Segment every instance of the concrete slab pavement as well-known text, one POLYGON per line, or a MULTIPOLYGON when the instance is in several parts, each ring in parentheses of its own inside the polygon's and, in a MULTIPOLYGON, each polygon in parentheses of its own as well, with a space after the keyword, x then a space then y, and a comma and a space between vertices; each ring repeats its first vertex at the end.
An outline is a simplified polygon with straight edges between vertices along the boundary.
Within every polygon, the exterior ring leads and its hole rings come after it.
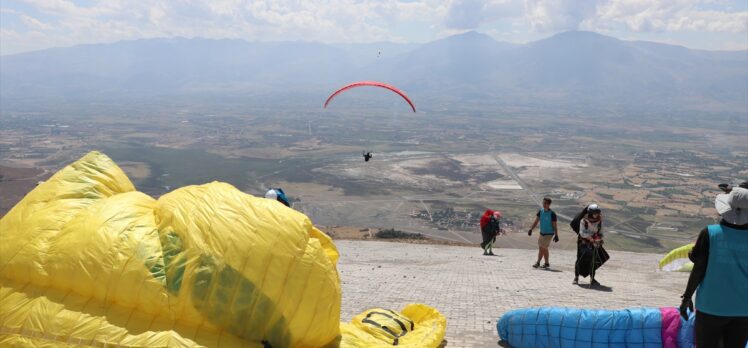
POLYGON ((610 251, 611 259, 600 269, 596 279, 604 285, 597 289, 588 289, 589 278, 580 280, 581 286, 572 285, 575 251, 551 249, 551 270, 532 269, 538 251, 530 250, 494 248, 495 256, 482 256, 482 251, 478 246, 470 247, 366 241, 335 240, 341 254, 339 264, 343 295, 341 321, 350 321, 353 316, 369 308, 378 307, 399 310, 407 303, 420 302, 437 308, 447 319, 447 347, 497 347, 496 321, 506 311, 518 308, 542 306, 556 306, 619 309, 644 306, 649 307, 677 306, 688 277, 687 273, 658 271, 657 266, 661 255, 610 251))

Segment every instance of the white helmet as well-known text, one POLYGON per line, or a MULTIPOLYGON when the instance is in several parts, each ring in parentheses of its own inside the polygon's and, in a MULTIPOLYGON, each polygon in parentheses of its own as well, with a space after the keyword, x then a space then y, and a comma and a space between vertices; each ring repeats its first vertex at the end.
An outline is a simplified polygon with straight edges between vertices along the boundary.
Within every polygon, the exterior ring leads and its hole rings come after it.
POLYGON ((275 200, 277 200, 278 195, 275 189, 271 189, 267 191, 265 195, 265 198, 275 200))

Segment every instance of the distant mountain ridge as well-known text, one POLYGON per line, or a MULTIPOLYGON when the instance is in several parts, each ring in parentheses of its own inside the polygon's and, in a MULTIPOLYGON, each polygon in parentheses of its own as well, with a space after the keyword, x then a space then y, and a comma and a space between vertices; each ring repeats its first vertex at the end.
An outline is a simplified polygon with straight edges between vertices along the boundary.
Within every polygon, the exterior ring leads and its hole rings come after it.
POLYGON ((185 39, 149 39, 51 49, 0 57, 0 95, 5 103, 17 100, 43 100, 53 98, 91 100, 102 98, 153 96, 170 96, 213 93, 235 95, 255 92, 292 94, 313 91, 327 91, 346 82, 357 80, 381 80, 393 83, 424 100, 474 101, 497 105, 512 104, 547 105, 641 105, 669 110, 711 108, 745 113, 748 103, 748 51, 705 51, 651 42, 625 41, 595 33, 571 31, 523 45, 499 42, 484 34, 469 32, 422 44, 375 43, 371 44, 326 44, 314 42, 251 42, 240 40, 185 39))

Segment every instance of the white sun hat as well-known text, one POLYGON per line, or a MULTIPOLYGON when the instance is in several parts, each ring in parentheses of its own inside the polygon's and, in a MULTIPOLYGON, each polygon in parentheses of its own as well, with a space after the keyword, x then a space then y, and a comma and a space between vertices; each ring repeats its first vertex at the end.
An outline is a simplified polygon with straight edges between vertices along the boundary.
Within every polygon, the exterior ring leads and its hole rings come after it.
POLYGON ((717 211, 721 216, 724 221, 736 225, 741 225, 748 224, 748 189, 740 187, 736 187, 728 194, 719 194, 715 200, 715 207, 717 211))

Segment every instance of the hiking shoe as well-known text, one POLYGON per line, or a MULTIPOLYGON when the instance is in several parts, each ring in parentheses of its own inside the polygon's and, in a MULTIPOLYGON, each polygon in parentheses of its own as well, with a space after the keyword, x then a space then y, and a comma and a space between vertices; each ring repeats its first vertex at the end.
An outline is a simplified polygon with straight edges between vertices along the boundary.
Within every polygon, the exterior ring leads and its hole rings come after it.
POLYGON ((537 262, 531 267, 535 268, 539 268, 540 267, 540 263, 538 262, 537 262))
POLYGON ((577 285, 578 283, 578 277, 576 277, 573 279, 573 283, 571 284, 577 285))
POLYGON ((550 265, 549 263, 545 263, 544 265, 539 268, 545 269, 549 269, 550 265))
POLYGON ((491 251, 489 251, 488 255, 490 256, 494 256, 495 254, 491 251))
POLYGON ((600 284, 599 282, 593 279, 591 282, 591 286, 599 286, 600 284))

